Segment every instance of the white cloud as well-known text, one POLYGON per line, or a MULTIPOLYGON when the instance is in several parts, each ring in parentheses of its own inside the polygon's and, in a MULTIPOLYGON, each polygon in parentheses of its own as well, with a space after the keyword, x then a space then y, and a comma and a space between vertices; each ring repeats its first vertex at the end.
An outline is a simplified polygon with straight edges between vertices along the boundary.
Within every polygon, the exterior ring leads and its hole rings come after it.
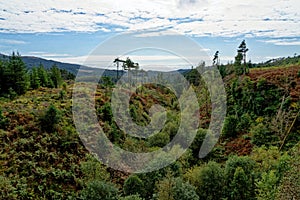
POLYGON ((275 45, 281 46, 296 45, 300 45, 300 39, 298 38, 299 39, 295 38, 286 38, 282 39, 278 39, 264 40, 260 40, 261 42, 274 44, 275 45))
POLYGON ((299 36, 300 30, 300 15, 298 10, 300 6, 300 1, 296 0, 275 1, 271 0, 254 1, 247 0, 243 1, 237 0, 225 1, 209 0, 174 0, 170 1, 160 0, 121 0, 116 0, 112 1, 100 0, 83 1, 73 0, 36 0, 19 2, 15 0, 1 2, 0 16, 2 20, 0 20, 0 32, 10 32, 39 33, 73 31, 82 32, 90 32, 101 31, 108 32, 113 31, 118 32, 126 30, 135 31, 147 29, 165 30, 166 29, 176 31, 180 33, 197 36, 225 36, 230 37, 242 35, 247 35, 247 37, 294 37, 299 36))
POLYGON ((27 44, 27 42, 21 40, 17 40, 5 39, 0 39, 0 43, 12 45, 18 45, 27 44))

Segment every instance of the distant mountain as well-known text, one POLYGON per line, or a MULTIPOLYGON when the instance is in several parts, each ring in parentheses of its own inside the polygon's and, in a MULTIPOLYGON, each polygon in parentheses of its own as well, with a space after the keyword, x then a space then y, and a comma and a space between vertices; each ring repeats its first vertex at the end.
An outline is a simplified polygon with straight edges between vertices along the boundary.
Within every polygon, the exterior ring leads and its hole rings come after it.
MULTIPOLYGON (((103 73, 104 76, 117 77, 117 70, 107 70, 99 68, 93 68, 85 66, 82 66, 78 64, 74 64, 59 62, 60 61, 49 60, 42 58, 31 56, 21 56, 22 59, 28 69, 30 69, 35 66, 43 65, 46 69, 49 69, 54 65, 61 69, 64 69, 76 75, 79 69, 80 69, 86 73, 81 73, 88 76, 96 70, 98 73, 103 73)), ((180 69, 172 72, 168 72, 152 71, 153 70, 148 71, 148 76, 150 77, 154 77, 158 75, 159 73, 168 74, 172 74, 175 72, 184 73, 190 70, 188 69, 180 69)), ((0 53, 0 59, 7 59, 10 57, 8 56, 0 53)), ((119 71, 119 76, 123 75, 126 72, 122 70, 119 71)))
MULTIPOLYGON (((80 67, 87 70, 91 68, 87 67, 76 64, 65 63, 52 60, 49 60, 37 57, 31 56, 21 56, 23 61, 28 69, 30 69, 35 66, 39 66, 41 63, 46 69, 50 69, 53 65, 55 65, 59 68, 64 69, 76 75, 80 67)), ((9 56, 2 54, 0 54, 0 58, 4 59, 8 59, 9 57, 9 56)))

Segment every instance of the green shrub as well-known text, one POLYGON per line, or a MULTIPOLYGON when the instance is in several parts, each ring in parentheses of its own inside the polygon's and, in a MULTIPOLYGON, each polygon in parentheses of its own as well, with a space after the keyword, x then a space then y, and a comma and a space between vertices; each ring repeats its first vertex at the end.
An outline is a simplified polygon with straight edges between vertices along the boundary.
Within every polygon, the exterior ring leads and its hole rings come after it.
POLYGON ((89 182, 88 182, 86 186, 81 192, 81 198, 84 200, 100 200, 98 199, 105 200, 117 200, 118 194, 118 189, 113 185, 111 183, 107 183, 103 181, 98 180, 94 180, 89 182))
POLYGON ((144 188, 142 180, 137 176, 136 175, 132 175, 128 177, 125 181, 123 190, 124 190, 125 195, 132 195, 141 194, 139 195, 143 194, 143 186, 144 188))
POLYGON ((56 126, 59 122, 61 119, 61 114, 59 110, 53 105, 50 105, 48 109, 47 109, 45 113, 42 117, 40 121, 41 121, 41 126, 44 131, 48 132, 52 132, 54 131, 56 126))
POLYGON ((265 125, 261 123, 259 123, 259 124, 255 126, 250 129, 250 132, 252 136, 252 143, 258 146, 263 146, 261 145, 269 146, 273 144, 277 139, 275 135, 273 135, 271 131, 265 125))
POLYGON ((237 124, 238 120, 237 117, 236 117, 232 115, 225 117, 224 127, 223 125, 222 133, 225 138, 231 137, 235 137, 237 134, 237 124))
POLYGON ((199 182, 197 183, 200 185, 195 185, 197 188, 197 193, 201 199, 213 200, 214 199, 222 199, 223 196, 225 192, 225 181, 224 172, 220 165, 215 162, 210 162, 202 168, 195 176, 197 177, 199 182))
POLYGON ((273 170, 269 171, 271 172, 264 172, 262 175, 261 179, 256 182, 257 189, 256 190, 257 194, 256 196, 257 200, 274 200, 276 195, 278 178, 276 175, 276 172, 273 170))
POLYGON ((256 165, 255 161, 250 158, 246 156, 244 157, 233 156, 228 159, 225 165, 225 178, 227 189, 228 187, 227 193, 227 197, 230 199, 253 199, 255 195, 255 188, 254 181, 256 177, 254 173, 254 168, 255 170, 256 165))
POLYGON ((239 122, 237 126, 238 133, 239 132, 244 132, 248 131, 248 130, 251 125, 252 121, 251 116, 247 113, 244 114, 240 117, 239 122))
POLYGON ((3 115, 1 108, 0 110, 0 129, 5 129, 7 126, 9 122, 7 118, 3 115))
POLYGON ((121 197, 120 196, 119 200, 145 200, 138 195, 129 195, 131 196, 121 197))
POLYGON ((175 181, 175 183, 172 189, 172 193, 174 197, 174 200, 198 200, 199 198, 199 197, 194 189, 196 188, 187 182, 182 182, 184 181, 180 178, 177 178, 175 181))
POLYGON ((154 136, 149 137, 149 145, 152 147, 164 147, 165 145, 169 143, 170 139, 170 138, 168 134, 163 132, 160 132, 153 135, 154 136))

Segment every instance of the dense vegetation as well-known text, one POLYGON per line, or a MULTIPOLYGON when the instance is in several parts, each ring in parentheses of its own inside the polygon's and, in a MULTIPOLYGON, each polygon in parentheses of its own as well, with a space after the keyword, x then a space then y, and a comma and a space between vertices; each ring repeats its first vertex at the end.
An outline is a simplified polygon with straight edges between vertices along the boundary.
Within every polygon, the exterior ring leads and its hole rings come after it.
MULTIPOLYGON (((230 199, 234 200, 247 199, 300 199, 300 130, 299 112, 300 108, 300 64, 282 65, 270 68, 254 68, 245 58, 247 50, 244 40, 237 50, 237 55, 233 64, 224 65, 214 62, 218 67, 223 77, 227 95, 227 113, 221 137, 212 152, 202 160, 197 157, 205 135, 210 133, 207 129, 210 121, 211 108, 207 86, 196 69, 186 72, 185 76, 197 93, 198 102, 200 107, 199 116, 201 122, 195 139, 187 152, 179 159, 168 167, 145 174, 129 174, 108 168, 87 152, 79 138, 73 123, 71 97, 74 77, 54 66, 49 71, 40 66, 35 67, 28 71, 18 55, 13 54, 9 60, 1 60, 0 65, 1 86, 0 131, 1 142, 0 147, 0 199, 68 199, 135 200, 150 199, 167 200, 230 199)), ((133 119, 139 125, 149 124, 151 105, 158 103, 167 109, 167 119, 162 131, 146 139, 142 139, 130 136, 116 125, 110 106, 110 97, 114 84, 109 78, 104 78, 97 89, 95 100, 98 119, 108 138, 115 144, 124 149, 134 152, 149 152, 164 146, 176 135, 180 122, 180 112, 176 98, 172 91, 160 85, 147 84, 138 89, 130 100, 130 112, 133 119)))

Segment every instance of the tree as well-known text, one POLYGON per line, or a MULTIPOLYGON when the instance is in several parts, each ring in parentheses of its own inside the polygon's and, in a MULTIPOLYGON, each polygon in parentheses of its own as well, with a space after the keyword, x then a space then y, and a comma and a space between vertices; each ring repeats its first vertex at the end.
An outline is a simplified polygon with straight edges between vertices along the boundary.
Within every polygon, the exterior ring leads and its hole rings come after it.
POLYGON ((132 195, 141 194, 139 195, 143 194, 143 188, 144 188, 142 180, 137 176, 136 175, 132 175, 128 177, 125 181, 124 186, 124 190, 123 188, 125 195, 132 195))
POLYGON ((225 190, 225 181, 224 172, 222 168, 215 162, 209 162, 208 164, 201 169, 199 174, 195 176, 197 176, 199 183, 200 184, 196 186, 197 188, 197 192, 200 198, 201 199, 205 199, 209 200, 220 199, 224 196, 225 190))
POLYGON ((276 172, 273 170, 272 169, 269 173, 265 172, 262 174, 262 178, 258 181, 256 182, 257 190, 256 188, 257 194, 256 196, 257 200, 274 200, 276 195, 278 178, 276 175, 276 172))
POLYGON ((216 65, 218 66, 219 64, 219 51, 216 51, 214 55, 213 62, 213 66, 216 65))
POLYGON ((230 189, 231 187, 230 194, 230 199, 235 200, 239 200, 243 199, 244 200, 251 199, 251 195, 252 196, 250 188, 251 188, 251 182, 242 167, 237 167, 234 174, 232 182, 230 184, 230 189))
POLYGON ((238 53, 236 57, 235 58, 235 63, 237 70, 238 71, 236 71, 238 75, 243 74, 247 74, 248 72, 246 60, 246 54, 249 49, 246 47, 246 43, 244 39, 239 46, 237 50, 237 54, 238 53), (242 64, 242 60, 243 62, 243 67, 242 64))
POLYGON ((89 182, 88 182, 85 188, 81 191, 81 195, 82 199, 87 200, 100 200, 98 199, 105 200, 117 200, 118 194, 118 190, 113 184, 104 182, 105 181, 98 180, 94 180, 89 182))
POLYGON ((234 156, 228 159, 225 166, 225 174, 226 184, 228 188, 227 195, 230 199, 252 199, 255 195, 255 187, 254 183, 255 177, 254 169, 256 163, 250 158, 246 156, 242 157, 234 156), (240 195, 244 195, 243 198, 238 198, 242 196, 240 195))
POLYGON ((48 74, 43 65, 41 64, 37 67, 37 71, 40 82, 40 85, 43 87, 48 87, 49 85, 49 79, 48 74))
POLYGON ((175 183, 172 189, 172 193, 174 197, 174 200, 199 200, 199 197, 196 192, 194 187, 190 184, 187 182, 182 182, 184 181, 180 178, 176 178, 175 181, 175 183))
POLYGON ((30 85, 32 89, 36 89, 40 87, 41 83, 40 84, 40 79, 38 73, 38 71, 36 67, 34 67, 31 69, 30 76, 30 85))
POLYGON ((26 71, 25 63, 22 61, 21 56, 17 53, 16 55, 13 51, 12 57, 11 55, 8 62, 7 71, 7 89, 10 88, 12 88, 18 95, 23 94, 26 92, 29 86, 29 83, 26 71))
POLYGON ((55 88, 61 87, 59 86, 62 84, 62 80, 61 73, 57 66, 55 65, 53 65, 50 70, 50 77, 53 83, 55 88))
POLYGON ((41 119, 41 125, 43 130, 49 132, 53 132, 55 129, 55 127, 59 122, 61 118, 60 112, 59 111, 54 105, 50 105, 50 106, 47 110, 44 115, 41 119))

